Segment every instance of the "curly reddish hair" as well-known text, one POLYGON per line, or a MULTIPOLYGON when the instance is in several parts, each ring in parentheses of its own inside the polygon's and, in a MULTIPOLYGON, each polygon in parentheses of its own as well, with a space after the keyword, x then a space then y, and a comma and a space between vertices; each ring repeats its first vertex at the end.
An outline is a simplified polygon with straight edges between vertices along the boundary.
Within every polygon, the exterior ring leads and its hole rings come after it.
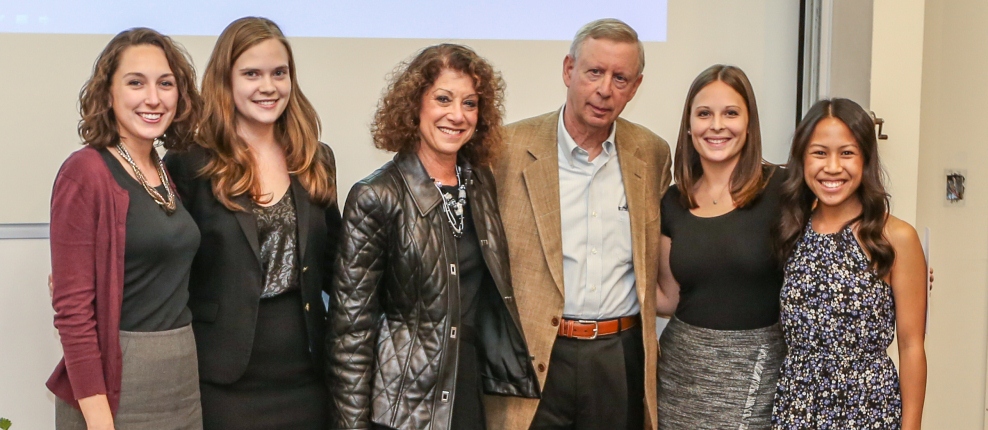
POLYGON ((478 119, 475 131, 468 142, 459 151, 459 156, 475 166, 489 166, 498 154, 503 141, 503 125, 505 84, 499 72, 488 62, 466 46, 454 44, 440 44, 425 48, 411 60, 400 64, 391 75, 390 82, 378 105, 371 128, 374 143, 377 148, 393 152, 414 152, 420 143, 419 120, 423 96, 426 90, 433 85, 443 70, 453 70, 471 77, 479 98, 478 119))
POLYGON ((111 104, 111 93, 112 79, 119 65, 122 54, 129 47, 143 45, 155 46, 161 49, 175 78, 179 96, 175 115, 171 124, 162 138, 167 149, 180 149, 190 144, 193 140, 197 124, 202 113, 202 102, 196 86, 197 81, 191 58, 184 48, 169 37, 149 28, 132 28, 114 36, 95 61, 92 74, 80 91, 79 102, 81 119, 78 124, 77 131, 84 144, 96 148, 104 148, 116 144, 120 139, 116 121, 111 104))

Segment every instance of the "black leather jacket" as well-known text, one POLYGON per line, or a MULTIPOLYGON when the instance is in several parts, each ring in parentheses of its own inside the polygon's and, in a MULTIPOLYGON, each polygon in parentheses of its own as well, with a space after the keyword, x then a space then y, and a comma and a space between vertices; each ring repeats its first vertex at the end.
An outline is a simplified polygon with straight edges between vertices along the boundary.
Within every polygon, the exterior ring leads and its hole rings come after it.
MULTIPOLYGON (((327 344, 327 375, 330 391, 330 428, 367 429, 372 422, 400 429, 449 429, 454 397, 459 341, 456 332, 460 317, 458 291, 456 242, 441 206, 441 196, 416 155, 402 153, 351 189, 344 210, 344 230, 330 298, 327 344)), ((467 183, 468 204, 485 261, 496 285, 478 306, 476 328, 483 388, 487 394, 539 397, 538 381, 524 339, 510 281, 506 240, 498 212, 494 181, 490 168, 467 169, 462 179, 467 183)))

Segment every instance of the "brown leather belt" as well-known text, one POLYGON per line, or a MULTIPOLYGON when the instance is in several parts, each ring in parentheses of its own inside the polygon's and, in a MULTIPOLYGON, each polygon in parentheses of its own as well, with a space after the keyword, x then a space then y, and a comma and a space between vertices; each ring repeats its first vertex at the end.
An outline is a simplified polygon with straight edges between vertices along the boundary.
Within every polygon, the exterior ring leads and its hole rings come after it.
POLYGON ((561 319, 556 336, 584 340, 590 340, 605 336, 613 335, 636 326, 640 323, 640 315, 634 315, 615 319, 598 321, 592 320, 579 320, 561 319))

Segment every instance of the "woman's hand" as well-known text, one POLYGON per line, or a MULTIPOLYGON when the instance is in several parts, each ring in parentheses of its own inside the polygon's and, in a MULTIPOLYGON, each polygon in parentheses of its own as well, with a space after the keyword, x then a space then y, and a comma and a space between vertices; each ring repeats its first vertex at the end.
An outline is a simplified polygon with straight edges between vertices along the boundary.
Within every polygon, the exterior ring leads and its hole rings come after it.
POLYGON ((78 400, 81 411, 87 423, 87 430, 114 430, 114 426, 112 414, 105 393, 83 398, 78 400))

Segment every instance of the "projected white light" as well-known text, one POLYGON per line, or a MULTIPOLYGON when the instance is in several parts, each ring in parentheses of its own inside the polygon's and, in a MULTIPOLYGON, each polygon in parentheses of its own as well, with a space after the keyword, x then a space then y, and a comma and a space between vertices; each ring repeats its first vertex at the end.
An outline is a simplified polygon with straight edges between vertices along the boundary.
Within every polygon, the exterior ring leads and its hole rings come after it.
POLYGON ((612 0, 608 2, 581 0, 458 0, 365 0, 359 1, 321 0, 243 0, 234 2, 191 0, 174 0, 166 2, 141 3, 119 0, 74 1, 70 0, 20 0, 0 3, 0 33, 115 34, 124 29, 137 26, 150 27, 169 35, 218 35, 229 22, 244 16, 264 16, 277 22, 288 36, 296 37, 466 39, 525 40, 570 40, 581 25, 598 18, 609 17, 621 19, 637 30, 644 41, 665 41, 667 24, 667 0, 612 0))

